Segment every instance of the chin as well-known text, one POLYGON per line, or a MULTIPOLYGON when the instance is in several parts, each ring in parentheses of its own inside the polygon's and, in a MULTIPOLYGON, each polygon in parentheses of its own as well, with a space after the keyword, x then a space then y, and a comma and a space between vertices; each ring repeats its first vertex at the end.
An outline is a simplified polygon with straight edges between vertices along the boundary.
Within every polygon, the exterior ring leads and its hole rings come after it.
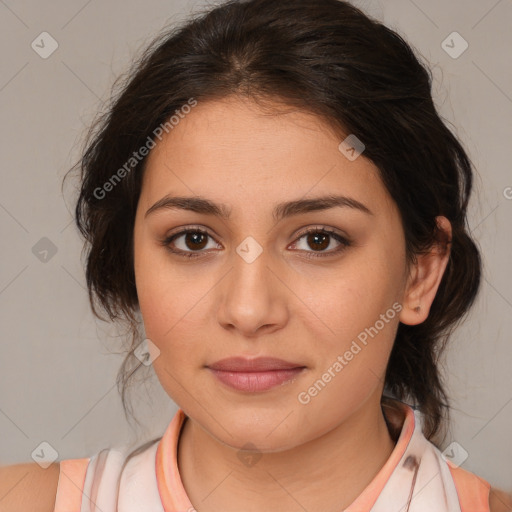
POLYGON ((223 443, 237 450, 249 449, 248 446, 256 447, 259 452, 278 452, 293 448, 303 441, 298 439, 299 433, 303 435, 299 425, 291 425, 284 420, 288 415, 281 412, 285 409, 281 409, 277 413, 264 415, 248 411, 242 414, 239 410, 233 412, 233 415, 225 415, 219 419, 219 423, 226 426, 225 430, 216 423, 209 423, 213 431, 208 427, 208 431, 223 443), (297 428, 297 436, 291 431, 297 428))

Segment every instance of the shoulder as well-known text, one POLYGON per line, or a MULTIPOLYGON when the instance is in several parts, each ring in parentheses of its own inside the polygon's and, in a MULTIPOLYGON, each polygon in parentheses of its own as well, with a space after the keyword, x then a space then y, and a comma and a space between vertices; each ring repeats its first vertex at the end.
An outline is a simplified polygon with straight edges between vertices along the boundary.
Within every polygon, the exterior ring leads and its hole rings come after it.
POLYGON ((17 512, 20 510, 29 510, 32 512, 53 512, 55 503, 60 471, 60 462, 55 462, 45 469, 41 467, 36 463, 26 463, 0 467, 0 510, 3 512, 17 512))
POLYGON ((463 512, 481 511, 498 512, 512 512, 512 495, 491 486, 489 482, 477 475, 467 470, 448 464, 454 480, 461 504, 463 512))
POLYGON ((512 494, 509 494, 499 489, 491 487, 489 497, 490 512, 512 512, 512 494))

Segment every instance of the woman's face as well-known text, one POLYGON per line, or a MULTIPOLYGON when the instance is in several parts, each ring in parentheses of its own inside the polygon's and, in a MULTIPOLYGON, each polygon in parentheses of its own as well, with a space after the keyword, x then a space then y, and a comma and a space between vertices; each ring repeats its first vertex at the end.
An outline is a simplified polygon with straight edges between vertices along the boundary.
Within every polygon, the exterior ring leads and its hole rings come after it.
POLYGON ((378 176, 376 167, 363 155, 351 160, 338 147, 342 141, 317 117, 301 112, 265 117, 254 104, 233 98, 196 104, 149 154, 135 222, 134 247, 136 285, 146 335, 161 351, 153 363, 158 378, 169 396, 202 428, 223 443, 240 449, 249 441, 263 451, 275 451, 294 447, 328 432, 366 407, 376 408, 380 401, 386 367, 397 329, 407 281, 404 236, 398 210, 378 176), (219 379, 211 367, 216 361, 235 356, 247 358, 270 357, 285 360, 300 369, 254 375, 222 372, 228 383, 219 379), (311 201, 328 196, 345 196, 348 201, 334 206, 311 201), (165 207, 149 209, 164 198, 191 198, 165 207), (201 198, 201 211, 193 211, 191 204, 201 198), (165 247, 162 242, 173 235, 178 235, 165 247), (207 232, 182 234, 187 229, 207 232))

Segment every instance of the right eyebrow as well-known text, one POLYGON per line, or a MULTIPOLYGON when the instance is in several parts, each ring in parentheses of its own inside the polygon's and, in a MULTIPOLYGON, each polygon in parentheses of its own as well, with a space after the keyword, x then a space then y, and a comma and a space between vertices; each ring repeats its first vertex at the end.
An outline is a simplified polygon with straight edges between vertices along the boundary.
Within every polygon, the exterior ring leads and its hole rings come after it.
MULTIPOLYGON (((375 215, 367 206, 353 198, 341 195, 332 195, 308 199, 302 199, 285 202, 277 204, 273 211, 273 217, 276 222, 290 216, 339 207, 346 207, 358 210, 369 215, 375 215)), ((167 194, 150 207, 145 214, 145 218, 156 211, 168 209, 181 209, 195 212, 201 214, 212 215, 217 216, 225 220, 229 220, 231 211, 225 204, 218 204, 205 198, 199 197, 171 196, 167 194)))

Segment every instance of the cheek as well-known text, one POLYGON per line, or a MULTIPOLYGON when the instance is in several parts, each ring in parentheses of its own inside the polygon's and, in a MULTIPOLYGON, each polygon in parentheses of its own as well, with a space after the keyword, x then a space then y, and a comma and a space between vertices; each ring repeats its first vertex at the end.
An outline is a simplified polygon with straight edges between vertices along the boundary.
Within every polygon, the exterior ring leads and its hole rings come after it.
POLYGON ((190 269, 184 266, 171 265, 165 250, 159 247, 152 247, 150 243, 138 245, 135 252, 135 273, 138 299, 146 336, 159 348, 161 354, 154 362, 154 368, 159 377, 166 380, 166 390, 173 380, 166 372, 175 375, 195 364, 201 363, 191 357, 191 353, 204 343, 204 325, 201 319, 208 301, 204 299, 207 291, 215 283, 200 277, 194 279, 190 269))
POLYGON ((334 329, 344 333, 336 337, 330 336, 327 342, 325 338, 318 342, 315 348, 317 359, 314 371, 303 388, 299 390, 302 394, 299 400, 301 404, 308 402, 304 411, 313 415, 317 414, 327 416, 336 421, 341 411, 355 411, 379 386, 383 385, 387 364, 395 337, 398 314, 391 304, 381 308, 377 301, 366 305, 345 303, 346 311, 353 311, 354 317, 344 321, 342 315, 334 329))
POLYGON ((166 269, 165 260, 165 249, 154 246, 142 236, 135 236, 134 266, 137 295, 147 337, 153 341, 162 351, 162 342, 172 334, 173 327, 180 317, 184 315, 183 308, 183 299, 181 293, 176 293, 176 284, 171 280, 172 274, 166 269))
POLYGON ((147 280, 142 273, 140 282, 144 282, 139 294, 139 303, 146 334, 158 347, 162 351, 168 351, 172 344, 174 350, 179 350, 179 341, 188 338, 182 334, 189 332, 189 336, 194 330, 193 305, 196 294, 189 296, 179 288, 163 279, 158 279, 158 274, 151 271, 147 273, 147 280))
MULTIPOLYGON (((385 251, 378 252, 375 247, 365 247, 346 259, 335 269, 330 269, 322 275, 318 272, 315 276, 294 280, 294 291, 304 305, 302 321, 308 325, 308 329, 316 334, 313 339, 323 340, 318 344, 321 351, 341 350, 367 328, 373 326, 380 316, 388 311, 397 300, 400 282, 397 262, 383 255, 385 251)), ((395 316, 393 309, 388 317, 395 316)), ((390 329, 386 326, 386 337, 390 329)))
POLYGON ((316 358, 314 373, 308 383, 312 387, 301 390, 311 399, 313 406, 308 406, 307 411, 325 411, 332 406, 333 396, 341 410, 353 410, 383 382, 387 364, 396 333, 400 304, 396 301, 399 279, 396 279, 396 261, 384 256, 385 250, 378 251, 375 247, 366 247, 364 251, 342 265, 338 272, 333 272, 330 281, 325 280, 315 294, 310 294, 304 302, 316 315, 308 314, 306 319, 316 358))
POLYGON ((200 362, 190 357, 195 349, 195 342, 196 336, 192 334, 197 327, 193 320, 191 301, 175 283, 169 282, 168 277, 156 267, 150 265, 149 259, 139 268, 138 283, 139 302, 146 336, 158 347, 160 354, 153 362, 153 368, 162 387, 175 402, 180 404, 187 401, 187 395, 183 387, 188 380, 187 376, 191 370, 191 364, 196 366, 200 362))

